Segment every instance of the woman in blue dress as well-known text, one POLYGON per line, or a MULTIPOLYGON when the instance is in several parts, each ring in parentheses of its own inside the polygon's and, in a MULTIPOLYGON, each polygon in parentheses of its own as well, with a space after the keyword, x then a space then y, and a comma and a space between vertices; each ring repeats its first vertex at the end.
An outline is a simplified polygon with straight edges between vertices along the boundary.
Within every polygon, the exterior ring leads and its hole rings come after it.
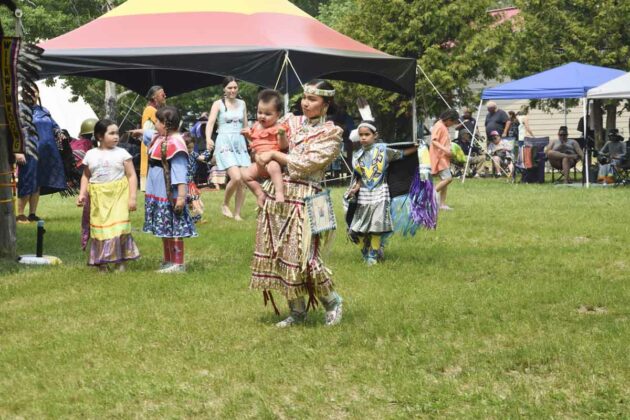
POLYGON ((216 160, 218 170, 227 172, 230 179, 226 187, 222 211, 223 215, 229 218, 233 218, 238 221, 242 220, 240 213, 245 199, 245 193, 240 168, 250 166, 251 160, 247 147, 247 143, 241 131, 248 127, 247 114, 245 102, 237 98, 238 92, 238 85, 235 78, 228 75, 223 81, 224 97, 214 102, 211 108, 206 130, 206 136, 207 150, 215 149, 214 155, 216 160), (212 139, 212 135, 215 123, 218 124, 216 146, 212 139), (229 207, 229 203, 233 195, 235 195, 235 208, 233 213, 229 207))
POLYGON ((60 147, 63 140, 63 135, 58 125, 51 116, 50 112, 39 103, 39 93, 33 98, 23 95, 22 107, 28 108, 32 114, 32 120, 37 132, 37 136, 29 135, 26 143, 27 153, 15 155, 19 166, 18 173, 18 214, 15 220, 19 223, 25 223, 34 222, 40 220, 36 213, 40 195, 46 195, 66 190, 67 186, 63 163, 60 151, 60 147), (25 210, 27 203, 29 207, 29 216, 25 216, 25 210))

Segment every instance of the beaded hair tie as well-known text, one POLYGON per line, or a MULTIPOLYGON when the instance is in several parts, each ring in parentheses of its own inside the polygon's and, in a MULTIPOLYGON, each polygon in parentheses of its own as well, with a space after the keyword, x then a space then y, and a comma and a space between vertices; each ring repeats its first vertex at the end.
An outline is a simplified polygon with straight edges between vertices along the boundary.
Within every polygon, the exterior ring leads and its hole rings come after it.
POLYGON ((304 93, 311 94, 324 97, 334 97, 336 91, 334 89, 332 90, 328 90, 316 88, 315 86, 309 85, 305 85, 304 88, 304 93))

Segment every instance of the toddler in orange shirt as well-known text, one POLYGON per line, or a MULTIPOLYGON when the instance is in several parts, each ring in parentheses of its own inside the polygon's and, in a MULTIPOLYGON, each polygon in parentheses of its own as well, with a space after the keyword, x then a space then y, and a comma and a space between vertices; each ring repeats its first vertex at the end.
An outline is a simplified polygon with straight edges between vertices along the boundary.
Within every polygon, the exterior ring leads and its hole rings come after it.
MULTIPOLYGON (((257 121, 250 129, 245 129, 241 132, 248 140, 255 154, 271 151, 281 151, 289 148, 286 133, 288 126, 278 123, 283 107, 281 94, 275 90, 267 89, 260 92, 258 96, 257 121)), ((284 195, 282 175, 282 167, 278 162, 271 160, 264 166, 254 163, 247 168, 242 170, 243 179, 247 186, 257 196, 257 203, 262 209, 267 196, 256 178, 270 178, 275 186, 275 202, 284 202, 284 195)))

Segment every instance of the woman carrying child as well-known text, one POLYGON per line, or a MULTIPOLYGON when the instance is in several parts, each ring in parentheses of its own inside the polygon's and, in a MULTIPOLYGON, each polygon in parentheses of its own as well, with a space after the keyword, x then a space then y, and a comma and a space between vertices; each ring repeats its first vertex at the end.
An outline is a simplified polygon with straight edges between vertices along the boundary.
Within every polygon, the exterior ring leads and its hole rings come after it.
POLYGON ((339 154, 342 140, 342 130, 326 119, 326 115, 333 106, 334 88, 325 80, 314 80, 305 85, 301 104, 304 116, 287 115, 284 120, 288 125, 288 153, 277 151, 262 152, 256 155, 256 162, 265 168, 272 159, 287 168, 287 173, 283 178, 284 202, 275 202, 275 188, 273 182, 266 182, 263 187, 268 196, 258 216, 255 251, 252 266, 251 288, 262 290, 266 303, 269 299, 275 305, 270 292, 274 290, 280 291, 288 301, 290 316, 275 325, 279 327, 289 327, 305 320, 307 310, 321 302, 326 309, 325 324, 330 326, 340 323, 342 315, 342 299, 335 291, 330 270, 324 264, 321 253, 328 235, 313 232, 307 218, 307 199, 322 191, 320 183, 324 178, 324 171, 339 154))
POLYGON ((178 131, 180 120, 179 113, 175 107, 169 106, 164 106, 157 111, 156 133, 151 140, 148 146, 149 164, 145 197, 145 220, 143 231, 162 238, 164 255, 162 265, 157 273, 176 273, 185 271, 184 260, 184 247, 183 238, 198 236, 186 204, 187 191, 188 153, 184 140, 178 131))
MULTIPOLYGON (((282 111, 283 106, 281 94, 275 90, 265 89, 258 94, 257 121, 251 129, 245 129, 241 132, 251 143, 252 148, 256 154, 272 151, 281 151, 288 149, 288 143, 286 135, 287 125, 278 125, 278 120, 282 111)), ((255 163, 242 171, 243 180, 257 198, 257 205, 262 208, 267 196, 256 178, 270 178, 274 186, 276 203, 284 203, 283 179, 282 168, 278 162, 270 160, 265 167, 255 163)))
POLYGON ((126 261, 138 259, 140 255, 131 233, 129 212, 136 210, 137 179, 131 156, 126 150, 118 147, 119 134, 117 125, 112 120, 104 119, 97 122, 94 127, 94 135, 100 146, 87 151, 83 160, 84 169, 80 185, 80 192, 76 202, 78 206, 89 205, 89 219, 91 243, 88 265, 97 266, 102 273, 108 270, 108 264, 116 264, 119 271, 124 271, 126 261))
POLYGON ((373 265, 383 258, 382 236, 392 231, 392 222, 390 208, 390 194, 388 185, 386 181, 389 164, 393 161, 398 160, 417 151, 417 147, 411 147, 404 150, 389 149, 385 143, 376 143, 379 135, 373 121, 363 121, 358 127, 358 131, 361 147, 353 156, 354 180, 347 195, 348 199, 356 201, 356 208, 352 216, 349 231, 349 235, 352 241, 360 246, 364 261, 369 265, 373 265))

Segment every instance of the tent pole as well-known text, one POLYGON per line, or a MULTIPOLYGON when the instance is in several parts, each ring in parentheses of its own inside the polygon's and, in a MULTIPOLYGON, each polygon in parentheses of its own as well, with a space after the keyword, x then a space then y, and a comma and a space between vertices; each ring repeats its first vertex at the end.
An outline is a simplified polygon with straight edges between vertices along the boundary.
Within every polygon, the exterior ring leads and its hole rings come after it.
POLYGON ((412 136, 411 136, 413 143, 418 144, 420 143, 418 137, 418 123, 417 106, 417 102, 415 92, 412 98, 412 136))
POLYGON ((563 99, 564 111, 564 125, 566 128, 567 124, 567 109, 566 98, 563 99))
POLYGON ((289 114, 289 102, 290 98, 289 89, 289 68, 288 64, 289 54, 287 50, 285 53, 285 85, 284 104, 284 108, 285 114, 289 114))
POLYGON ((586 179, 586 188, 590 188, 590 175, 589 156, 590 154, 588 136, 588 98, 584 96, 583 101, 583 127, 584 131, 583 136, 585 141, 584 156, 584 164, 585 168, 584 172, 586 179))
POLYGON ((473 131, 473 133, 471 133, 471 140, 468 154, 467 158, 464 172, 462 178, 462 184, 464 184, 469 166, 472 150, 476 140, 475 135, 475 134, 477 130, 478 122, 483 103, 483 99, 481 99, 478 108, 477 116, 475 121, 475 125, 473 131))

